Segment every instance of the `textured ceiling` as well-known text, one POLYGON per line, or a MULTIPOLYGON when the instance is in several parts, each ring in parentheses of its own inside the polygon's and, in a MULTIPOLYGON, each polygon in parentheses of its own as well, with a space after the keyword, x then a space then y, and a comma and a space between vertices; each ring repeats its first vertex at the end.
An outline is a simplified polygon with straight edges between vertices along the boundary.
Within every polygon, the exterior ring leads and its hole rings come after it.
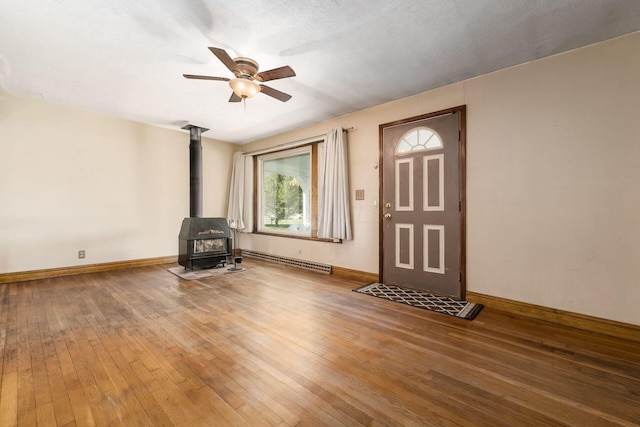
POLYGON ((210 129, 206 136, 240 144, 500 69, 640 30, 640 0, 258 0, 247 2, 223 0, 0 0, 0 92, 35 98, 159 126, 177 129, 185 120, 210 129), (256 59, 262 71, 289 64, 298 76, 269 82, 269 86, 294 96, 286 104, 262 94, 243 103, 228 103, 231 92, 226 82, 183 79, 183 73, 231 77, 231 73, 206 47, 221 47, 233 57, 242 56, 256 59))

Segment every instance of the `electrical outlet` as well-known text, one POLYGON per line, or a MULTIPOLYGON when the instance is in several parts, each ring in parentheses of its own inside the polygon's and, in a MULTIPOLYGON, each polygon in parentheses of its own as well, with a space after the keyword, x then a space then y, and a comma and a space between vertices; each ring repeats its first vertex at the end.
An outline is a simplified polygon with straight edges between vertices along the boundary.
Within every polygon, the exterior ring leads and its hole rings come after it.
POLYGON ((85 250, 79 250, 78 253, 78 258, 80 259, 84 259, 85 257, 85 250))

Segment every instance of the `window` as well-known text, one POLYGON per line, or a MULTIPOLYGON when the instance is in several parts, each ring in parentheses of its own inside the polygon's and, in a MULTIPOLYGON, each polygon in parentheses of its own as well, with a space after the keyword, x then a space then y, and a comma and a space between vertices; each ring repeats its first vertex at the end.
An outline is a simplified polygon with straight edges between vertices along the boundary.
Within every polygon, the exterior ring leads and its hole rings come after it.
POLYGON ((313 190, 316 186, 315 159, 315 144, 301 147, 262 155, 257 157, 257 187, 256 220, 258 232, 298 236, 310 238, 314 237, 315 227, 316 197, 313 190))
POLYGON ((442 141, 438 135, 433 130, 426 127, 419 127, 409 131, 401 137, 396 147, 396 154, 403 154, 417 151, 438 149, 443 147, 442 141))

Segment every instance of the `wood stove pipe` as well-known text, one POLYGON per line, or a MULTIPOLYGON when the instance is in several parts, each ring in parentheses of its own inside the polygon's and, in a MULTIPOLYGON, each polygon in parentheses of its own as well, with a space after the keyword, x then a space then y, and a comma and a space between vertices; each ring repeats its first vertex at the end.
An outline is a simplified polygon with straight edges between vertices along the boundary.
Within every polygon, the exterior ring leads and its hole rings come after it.
POLYGON ((203 207, 203 198, 202 153, 201 134, 209 130, 192 124, 188 124, 181 128, 190 131, 190 142, 189 146, 190 156, 190 217, 202 217, 203 207))

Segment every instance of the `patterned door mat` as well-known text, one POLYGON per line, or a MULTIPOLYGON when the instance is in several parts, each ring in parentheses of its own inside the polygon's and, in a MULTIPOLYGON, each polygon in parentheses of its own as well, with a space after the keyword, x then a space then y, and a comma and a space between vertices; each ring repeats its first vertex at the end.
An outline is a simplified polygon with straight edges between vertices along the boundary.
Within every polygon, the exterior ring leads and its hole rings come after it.
POLYGON ((417 290, 401 288, 393 285, 387 285, 379 283, 374 283, 353 290, 357 292, 425 309, 469 320, 473 320, 482 309, 483 305, 462 300, 458 300, 448 297, 431 294, 427 292, 417 290))

